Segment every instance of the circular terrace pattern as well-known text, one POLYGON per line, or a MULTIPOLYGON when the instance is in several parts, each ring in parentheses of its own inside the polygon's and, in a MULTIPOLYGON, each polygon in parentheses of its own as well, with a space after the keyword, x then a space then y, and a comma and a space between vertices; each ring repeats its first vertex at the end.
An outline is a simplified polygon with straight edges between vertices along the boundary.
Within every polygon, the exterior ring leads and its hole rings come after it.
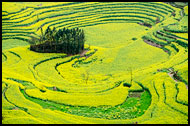
MULTIPOLYGON (((6 46, 2 53, 2 109, 3 123, 52 123, 56 124, 61 123, 125 123, 129 124, 138 123, 187 123, 188 117, 188 93, 187 85, 188 41, 187 33, 177 33, 167 30, 168 27, 164 27, 178 20, 172 18, 172 12, 178 12, 179 10, 165 3, 151 2, 108 2, 99 3, 97 2, 70 2, 68 3, 59 3, 52 5, 43 5, 43 3, 38 6, 27 5, 15 12, 2 10, 2 32, 3 46, 6 46), (14 48, 8 43, 19 41, 23 42, 28 40, 33 36, 40 34, 40 26, 45 30, 48 26, 57 28, 57 29, 65 27, 72 28, 80 27, 86 29, 87 39, 87 44, 90 44, 90 50, 81 55, 67 56, 66 54, 46 53, 47 54, 33 52, 29 50, 29 46, 25 46, 14 48), (99 39, 106 44, 101 44, 96 38, 95 31, 98 37, 106 37, 102 32, 98 32, 101 28, 114 31, 115 30, 123 31, 124 28, 130 27, 130 25, 134 25, 138 30, 131 30, 130 33, 137 33, 133 36, 127 36, 126 40, 115 40, 111 33, 107 37, 113 37, 113 42, 109 39, 99 39), (176 80, 170 76, 171 72, 169 68, 173 68, 174 72, 179 71, 180 80, 176 80), (149 24, 148 27, 143 25, 149 24), (133 63, 137 61, 141 63, 133 63), (132 50, 127 52, 126 50, 132 50)), ((186 24, 185 19, 181 19, 182 24, 186 24)), ((113 35, 118 35, 123 33, 119 32, 113 35)), ((180 14, 174 18, 180 18, 180 14)))

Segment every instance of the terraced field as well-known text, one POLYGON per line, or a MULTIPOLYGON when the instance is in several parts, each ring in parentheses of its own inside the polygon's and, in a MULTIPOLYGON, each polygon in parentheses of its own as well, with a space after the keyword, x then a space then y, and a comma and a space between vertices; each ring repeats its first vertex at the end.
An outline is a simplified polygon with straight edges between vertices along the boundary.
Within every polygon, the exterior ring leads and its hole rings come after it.
POLYGON ((188 124, 188 11, 186 6, 184 14, 180 9, 165 3, 157 2, 72 2, 52 3, 46 2, 40 3, 36 2, 32 3, 16 2, 3 2, 2 15, 2 118, 2 124, 90 124, 188 124), (40 35, 40 26, 45 30, 48 26, 57 28, 57 29, 65 27, 74 28, 78 27, 84 29, 86 37, 86 43, 85 47, 90 49, 83 54, 69 56, 61 53, 39 53, 30 51, 28 41, 31 37, 40 35), (176 15, 173 16, 174 11, 176 15))

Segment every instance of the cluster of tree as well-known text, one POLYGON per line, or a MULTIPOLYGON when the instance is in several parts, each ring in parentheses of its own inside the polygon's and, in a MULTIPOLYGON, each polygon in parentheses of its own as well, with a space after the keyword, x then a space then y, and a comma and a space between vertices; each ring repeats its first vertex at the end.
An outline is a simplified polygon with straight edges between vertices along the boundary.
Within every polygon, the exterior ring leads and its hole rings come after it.
POLYGON ((182 10, 183 7, 188 5, 188 2, 164 2, 178 8, 181 8, 182 10))
POLYGON ((85 37, 84 32, 82 29, 76 28, 71 29, 65 28, 57 30, 56 30, 55 26, 53 29, 51 29, 48 27, 45 32, 44 34, 42 28, 41 30, 41 34, 42 34, 39 39, 33 39, 33 43, 30 47, 30 51, 31 50, 39 52, 49 52, 47 53, 54 52, 52 53, 60 52, 68 54, 77 54, 81 52, 84 48, 85 37))

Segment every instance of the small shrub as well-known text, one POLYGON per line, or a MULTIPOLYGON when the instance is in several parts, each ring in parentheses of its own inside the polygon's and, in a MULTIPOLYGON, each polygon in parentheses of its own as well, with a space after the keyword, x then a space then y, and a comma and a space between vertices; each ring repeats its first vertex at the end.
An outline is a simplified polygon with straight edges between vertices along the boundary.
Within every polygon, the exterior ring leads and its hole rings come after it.
POLYGON ((137 38, 132 38, 133 41, 137 40, 137 38))
POLYGON ((125 82, 124 84, 123 82, 123 86, 126 87, 131 87, 131 84, 125 82))

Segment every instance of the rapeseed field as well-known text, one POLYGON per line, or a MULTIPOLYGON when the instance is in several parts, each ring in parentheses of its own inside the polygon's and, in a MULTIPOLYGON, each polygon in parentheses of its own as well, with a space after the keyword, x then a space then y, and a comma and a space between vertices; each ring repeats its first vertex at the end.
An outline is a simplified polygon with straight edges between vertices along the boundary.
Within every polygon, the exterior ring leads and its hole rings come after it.
POLYGON ((188 124, 188 5, 180 4, 181 9, 164 2, 2 2, 2 123, 5 124, 188 124), (29 40, 34 37, 38 37, 41 33, 40 28, 44 32, 48 26, 52 28, 60 29, 65 28, 80 28, 84 30, 85 36, 85 54, 68 55, 63 53, 39 53, 30 50, 29 40))

